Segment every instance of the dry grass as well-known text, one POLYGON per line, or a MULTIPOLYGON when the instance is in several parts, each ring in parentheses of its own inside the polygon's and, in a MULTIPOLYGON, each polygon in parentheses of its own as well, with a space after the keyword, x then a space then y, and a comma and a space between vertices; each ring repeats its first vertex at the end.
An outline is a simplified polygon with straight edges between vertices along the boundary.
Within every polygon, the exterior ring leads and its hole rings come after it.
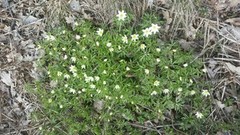
POLYGON ((56 0, 49 0, 49 1, 46 5, 47 21, 51 26, 58 25, 61 19, 62 21, 64 17, 73 16, 78 19, 86 19, 91 20, 96 24, 104 23, 107 24, 111 24, 113 20, 112 20, 114 15, 115 15, 118 10, 126 10, 133 13, 135 17, 136 20, 140 19, 140 18, 148 8, 147 1, 149 0, 117 0, 119 1, 113 0, 86 0, 76 1, 78 2, 74 5, 81 8, 77 10, 73 10, 73 8, 68 5, 72 2, 71 1, 65 0, 60 0, 62 1, 56 0))
POLYGON ((59 25, 61 20, 63 20, 65 16, 67 16, 72 13, 71 12, 68 7, 68 0, 50 0, 44 3, 45 10, 45 13, 46 23, 52 27, 56 26, 54 25, 59 25))
MULTIPOLYGON (((207 69, 208 81, 210 81, 213 86, 214 92, 214 98, 219 101, 223 102, 229 97, 234 99, 234 105, 229 106, 227 107, 240 108, 239 96, 240 80, 240 76, 227 67, 225 63, 230 63, 238 67, 240 66, 240 51, 239 40, 229 37, 234 37, 229 30, 227 34, 223 34, 222 29, 230 25, 225 23, 219 18, 212 20, 208 18, 200 17, 199 13, 193 0, 171 0, 154 0, 153 10, 158 10, 159 14, 163 15, 166 22, 164 30, 166 31, 165 38, 173 40, 179 37, 189 42, 196 42, 200 49, 197 57, 203 58, 205 62, 205 66, 207 69), (199 42, 200 40, 204 42, 199 42)), ((126 10, 134 13, 136 21, 140 18, 149 7, 148 0, 79 0, 80 4, 81 10, 77 12, 72 10, 69 6, 69 0, 49 0, 44 3, 44 18, 46 18, 46 23, 53 27, 54 26, 60 24, 60 21, 69 16, 74 16, 79 19, 83 18, 91 20, 98 24, 100 23, 111 24, 113 16, 116 14, 117 10, 126 10)), ((3 95, 0 90, 0 121, 4 121, 17 122, 11 118, 8 119, 3 113, 1 109, 7 100, 13 98, 7 96, 1 97, 3 95)), ((210 116, 217 120, 220 117, 225 117, 226 115, 221 109, 214 107, 210 116)), ((33 132, 39 126, 34 126, 21 130, 33 134, 38 134, 33 132)), ((26 98, 37 106, 36 99, 26 98)), ((12 127, 10 134, 18 134, 12 127)), ((235 118, 228 118, 229 122, 235 118)), ((30 70, 30 68, 26 67, 26 71, 30 70)), ((0 69, 5 71, 5 68, 0 69)), ((208 14, 214 14, 213 12, 208 14)), ((10 104, 5 106, 11 106, 10 104)))

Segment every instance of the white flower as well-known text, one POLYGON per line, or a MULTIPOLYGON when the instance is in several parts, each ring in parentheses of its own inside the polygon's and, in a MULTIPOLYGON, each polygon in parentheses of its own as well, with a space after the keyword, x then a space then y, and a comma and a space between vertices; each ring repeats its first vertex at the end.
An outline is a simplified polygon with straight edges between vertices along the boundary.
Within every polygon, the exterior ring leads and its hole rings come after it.
POLYGON ((120 98, 121 100, 123 97, 123 95, 121 95, 120 98))
POLYGON ((102 61, 107 62, 108 59, 105 59, 102 61))
POLYGON ((58 71, 57 74, 57 76, 61 76, 62 74, 62 72, 58 71))
POLYGON ((144 50, 146 48, 145 44, 141 44, 140 47, 140 49, 144 50))
POLYGON ((82 34, 82 37, 86 37, 85 33, 83 36, 82 34))
POLYGON ((48 102, 51 103, 52 101, 52 99, 48 99, 48 102))
POLYGON ((118 49, 121 50, 121 46, 118 46, 118 49))
POLYGON ((190 95, 194 95, 196 92, 193 90, 191 90, 190 93, 190 95))
POLYGON ((52 89, 51 94, 54 94, 56 92, 53 90, 52 89))
POLYGON ((193 81, 192 78, 191 80, 190 78, 189 80, 192 85, 193 81))
POLYGON ((96 90, 98 94, 101 93, 101 90, 98 89, 96 90))
POLYGON ((76 26, 80 25, 76 22, 73 24, 76 26))
POLYGON ((77 34, 75 37, 76 40, 79 40, 80 38, 79 34, 78 36, 77 34))
POLYGON ((65 34, 67 32, 64 30, 63 29, 62 34, 65 34))
POLYGON ((70 68, 70 72, 74 73, 77 72, 77 68, 75 66, 71 65, 70 68))
POLYGON ((97 40, 96 45, 97 46, 99 46, 99 42, 97 40))
POLYGON ((59 105, 59 109, 60 107, 62 110, 63 106, 64 105, 59 105))
POLYGON ((102 30, 104 29, 99 28, 97 32, 97 35, 102 36, 104 31, 102 30))
POLYGON ((71 60, 74 62, 76 62, 76 57, 71 57, 71 60))
POLYGON ((126 67, 126 71, 129 71, 131 69, 128 67, 126 67))
POLYGON ((117 89, 120 89, 120 86, 118 85, 116 85, 115 88, 115 89, 119 90, 117 89))
POLYGON ((206 73, 207 71, 207 69, 205 68, 201 70, 203 71, 202 72, 206 73))
POLYGON ((111 43, 107 43, 106 47, 107 45, 107 47, 111 47, 112 44, 111 43))
POLYGON ((68 86, 68 84, 65 84, 64 87, 67 88, 68 86))
POLYGON ((177 50, 175 49, 171 50, 175 53, 177 50))
POLYGON ((92 85, 91 83, 90 88, 95 89, 96 87, 93 83, 92 85))
POLYGON ((150 30, 153 34, 157 34, 155 33, 159 32, 160 27, 156 24, 152 24, 150 28, 150 30))
POLYGON ((139 35, 138 34, 135 34, 131 35, 131 40, 135 42, 135 41, 139 39, 139 35))
POLYGON ((95 81, 94 80, 94 78, 90 76, 88 77, 91 82, 95 81))
POLYGON ((148 75, 150 71, 148 69, 144 69, 146 75, 147 74, 148 75))
POLYGON ((156 80, 154 83, 154 86, 159 86, 160 84, 160 82, 156 80))
POLYGON ((95 81, 94 80, 94 78, 90 76, 89 77, 84 75, 85 79, 86 84, 87 83, 95 81))
POLYGON ((119 21, 121 20, 124 21, 127 16, 126 17, 126 12, 122 10, 123 11, 118 11, 118 14, 116 15, 119 21))
POLYGON ((105 70, 101 73, 106 74, 107 74, 107 71, 105 70))
POLYGON ((203 114, 199 112, 195 112, 197 113, 195 114, 197 118, 201 119, 203 116, 203 114))
POLYGON ((76 77, 77 77, 77 73, 73 73, 73 76, 76 77))
POLYGON ((53 53, 51 52, 49 52, 49 55, 53 55, 53 53))
POLYGON ((125 34, 122 38, 123 43, 128 43, 128 39, 126 35, 125 34))
POLYGON ((147 28, 141 31, 143 31, 143 36, 146 37, 147 37, 152 34, 151 29, 149 28, 147 28))
POLYGON ((81 65, 81 68, 84 69, 87 67, 85 65, 81 65))
POLYGON ((156 60, 158 64, 160 61, 160 59, 158 58, 156 60))
POLYGON ((184 66, 182 67, 187 67, 189 65, 186 63, 182 65, 184 66))
POLYGON ((206 97, 210 95, 211 94, 207 91, 209 90, 202 90, 202 95, 206 97))
POLYGON ((169 93, 169 89, 164 89, 163 92, 165 94, 169 93))
POLYGON ((178 88, 178 91, 181 92, 182 92, 183 89, 182 88, 178 88))
POLYGON ((66 56, 65 54, 63 59, 66 60, 68 58, 67 54, 66 56))
POLYGON ((66 50, 65 46, 64 48, 62 48, 63 51, 67 51, 66 50))
POLYGON ((109 48, 109 51, 112 52, 115 50, 113 48, 109 48))
POLYGON ((106 85, 106 81, 103 81, 103 85, 106 85))
POLYGON ((156 51, 159 52, 162 50, 160 48, 156 48, 156 51))
POLYGON ((150 94, 152 95, 150 96, 157 95, 157 92, 155 91, 154 91, 150 94))
POLYGON ((64 78, 69 79, 70 77, 70 75, 66 74, 65 73, 64 78))
POLYGON ((93 77, 95 78, 95 81, 99 81, 100 79, 100 77, 98 76, 93 77))
POLYGON ((85 92, 87 90, 84 88, 83 87, 82 92, 85 92))
POLYGON ((70 93, 75 94, 76 92, 76 90, 71 88, 69 91, 70 93))
POLYGON ((165 70, 166 69, 170 68, 168 66, 164 66, 165 70))

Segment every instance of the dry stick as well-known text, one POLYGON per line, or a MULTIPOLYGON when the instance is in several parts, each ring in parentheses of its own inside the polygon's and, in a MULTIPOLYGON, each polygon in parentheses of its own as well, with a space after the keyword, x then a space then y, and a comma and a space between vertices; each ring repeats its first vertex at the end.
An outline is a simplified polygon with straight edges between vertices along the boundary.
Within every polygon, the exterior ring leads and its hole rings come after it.
MULTIPOLYGON (((5 135, 12 135, 18 133, 19 133, 19 131, 12 131, 14 132, 5 133, 5 135)), ((27 131, 32 130, 37 128, 39 127, 34 127, 32 128, 27 128, 20 131, 21 132, 22 131, 27 131)))
POLYGON ((3 106, 2 102, 3 104, 3 99, 2 92, 0 92, 1 93, 0 98, 0 122, 1 124, 3 120, 2 119, 2 110, 3 106))
POLYGON ((221 97, 221 102, 223 100, 226 90, 226 81, 223 88, 222 96, 221 97))
POLYGON ((223 48, 227 49, 236 53, 239 53, 239 50, 235 50, 225 45, 223 45, 223 48))
POLYGON ((239 62, 240 64, 240 60, 228 58, 212 58, 215 60, 228 61, 239 62))
POLYGON ((16 121, 12 119, 3 113, 2 114, 2 115, 13 122, 17 122, 16 121))
MULTIPOLYGON (((209 20, 209 19, 196 16, 197 19, 200 19, 205 21, 210 22, 217 25, 215 26, 218 26, 218 29, 220 29, 219 26, 224 27, 224 26, 228 26, 228 24, 224 23, 220 23, 218 19, 217 21, 209 20)), ((215 31, 216 31, 216 32, 230 41, 231 41, 237 44, 240 44, 240 43, 234 40, 229 38, 222 34, 221 33, 220 31, 213 27, 210 28, 215 31)), ((171 10, 161 7, 156 7, 157 8, 165 11, 169 11, 171 10)), ((173 13, 181 15, 185 15, 182 13, 182 14, 178 12, 173 12, 173 13)), ((233 38, 234 36, 230 33, 228 33, 232 35, 233 38)))

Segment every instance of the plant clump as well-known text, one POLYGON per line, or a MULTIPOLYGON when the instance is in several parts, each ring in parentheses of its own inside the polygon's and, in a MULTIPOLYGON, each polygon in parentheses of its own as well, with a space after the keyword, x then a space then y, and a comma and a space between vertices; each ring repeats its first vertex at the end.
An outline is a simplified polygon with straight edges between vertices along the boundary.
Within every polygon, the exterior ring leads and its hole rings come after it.
POLYGON ((183 52, 177 43, 159 43, 157 39, 161 32, 160 24, 153 19, 143 20, 142 24, 134 28, 130 26, 131 18, 123 11, 119 11, 115 19, 112 30, 105 27, 97 27, 86 21, 78 22, 78 26, 72 31, 64 27, 53 32, 39 46, 45 50, 45 55, 40 62, 40 66, 47 68, 47 76, 42 80, 46 85, 49 81, 49 86, 38 85, 37 91, 42 105, 43 117, 47 118, 40 130, 45 134, 123 134, 127 133, 136 134, 140 134, 145 129, 151 133, 155 133, 162 132, 166 133, 185 132, 197 133, 206 128, 204 124, 210 112, 209 107, 210 96, 211 91, 207 90, 206 87, 197 81, 203 75, 201 61, 193 61, 193 56, 188 52, 183 52))

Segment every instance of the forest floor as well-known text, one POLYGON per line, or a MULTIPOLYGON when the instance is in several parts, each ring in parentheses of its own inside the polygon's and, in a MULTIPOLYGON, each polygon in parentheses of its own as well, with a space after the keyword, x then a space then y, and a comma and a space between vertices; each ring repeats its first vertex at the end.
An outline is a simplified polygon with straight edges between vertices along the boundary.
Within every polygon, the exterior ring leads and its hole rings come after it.
MULTIPOLYGON (((0 134, 5 135, 9 134, 28 135, 36 134, 40 124, 31 122, 31 114, 39 105, 36 97, 28 92, 26 85, 30 85, 41 77, 42 71, 38 69, 36 63, 42 56, 43 52, 39 51, 37 44, 35 43, 42 39, 46 32, 59 25, 60 21, 65 20, 71 27, 74 23, 74 20, 81 19, 93 20, 96 24, 103 23, 111 24, 111 15, 114 11, 110 10, 111 6, 106 6, 107 3, 91 0, 78 1, 74 0, 70 1, 64 0, 60 2, 57 0, 41 1, 29 0, 2 0, 0 3, 0 134)), ((213 99, 214 97, 213 108, 216 118, 231 117, 231 112, 240 109, 240 28, 240 2, 237 0, 206 0, 198 1, 184 0, 185 2, 180 3, 169 0, 153 0, 153 4, 150 0, 144 2, 136 2, 135 6, 128 3, 130 9, 135 13, 137 21, 141 17, 143 13, 151 10, 156 11, 166 22, 163 27, 166 33, 163 40, 177 40, 183 49, 187 51, 193 49, 196 51, 196 57, 203 59, 206 72, 206 81, 211 82, 214 90, 213 99), (225 104, 227 99, 231 99, 231 104, 225 104)), ((226 133, 219 130, 218 135, 226 133)))

